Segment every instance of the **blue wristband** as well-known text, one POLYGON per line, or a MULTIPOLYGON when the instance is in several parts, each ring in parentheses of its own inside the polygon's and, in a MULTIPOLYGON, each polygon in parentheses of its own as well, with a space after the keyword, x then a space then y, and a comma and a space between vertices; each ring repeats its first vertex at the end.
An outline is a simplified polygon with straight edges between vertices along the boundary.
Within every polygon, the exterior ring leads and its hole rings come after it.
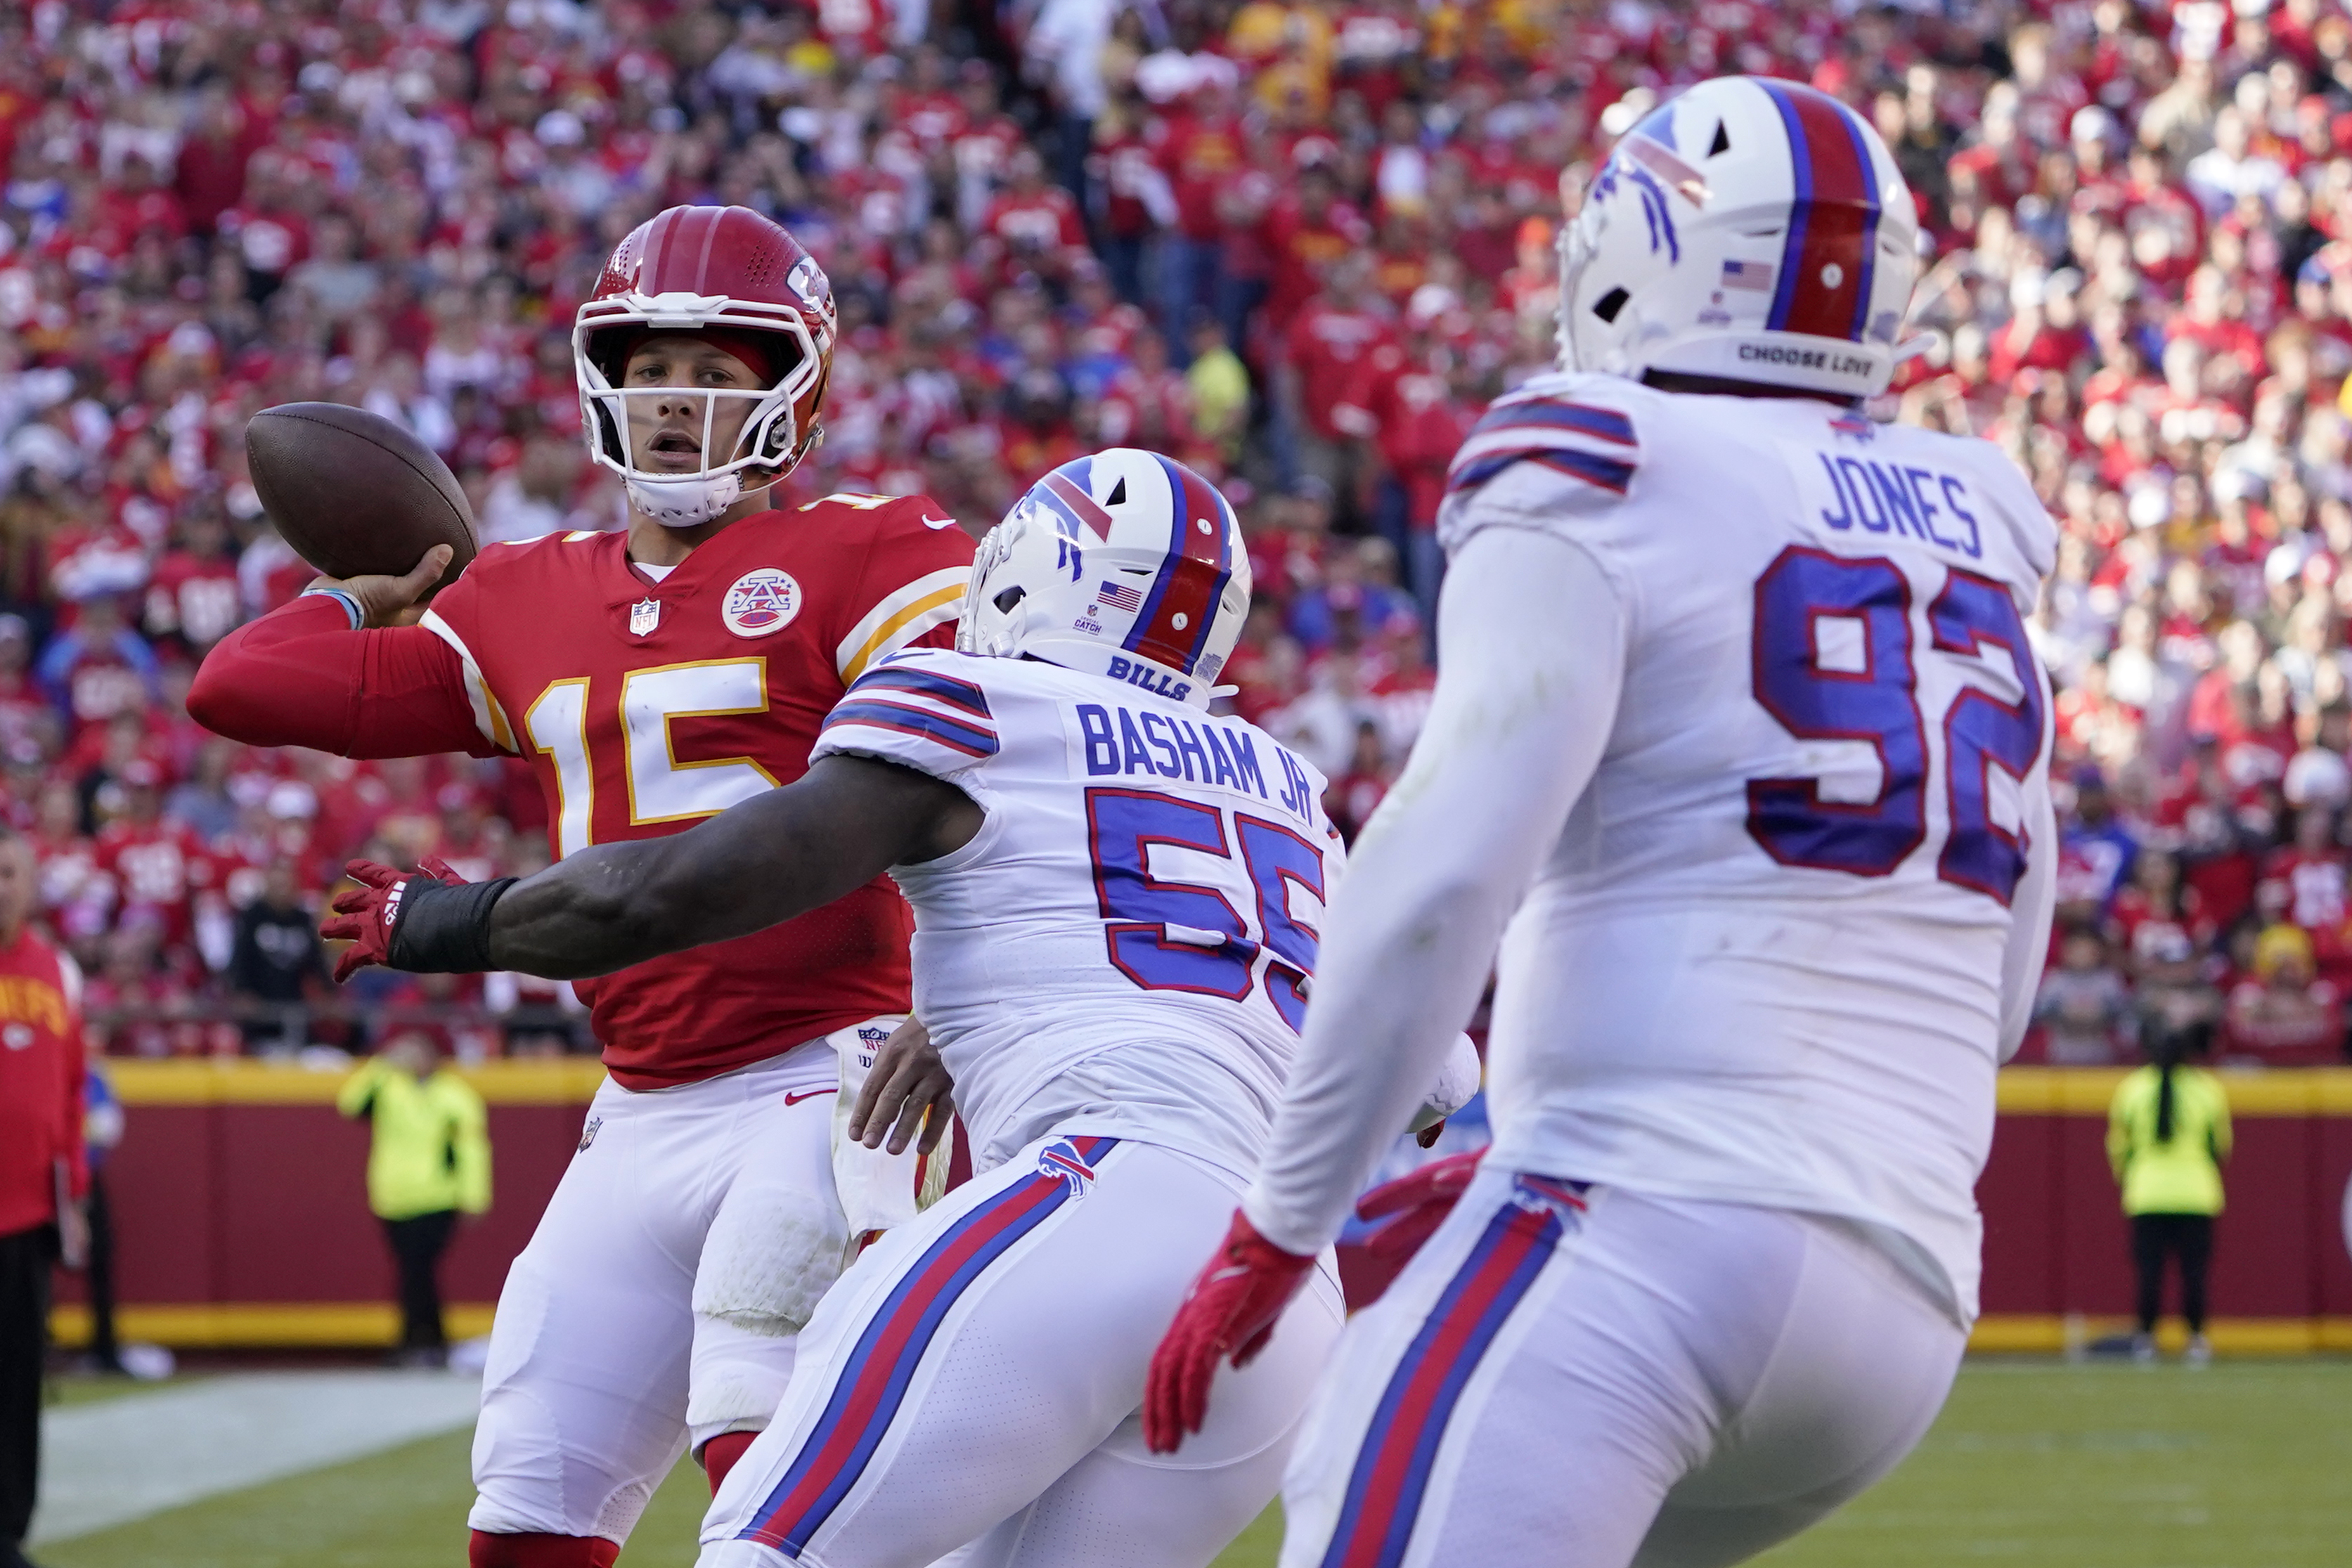
POLYGON ((312 588, 304 591, 302 597, 317 595, 333 598, 343 604, 350 621, 350 629, 357 631, 366 623, 364 614, 356 597, 344 590, 325 588, 312 588))

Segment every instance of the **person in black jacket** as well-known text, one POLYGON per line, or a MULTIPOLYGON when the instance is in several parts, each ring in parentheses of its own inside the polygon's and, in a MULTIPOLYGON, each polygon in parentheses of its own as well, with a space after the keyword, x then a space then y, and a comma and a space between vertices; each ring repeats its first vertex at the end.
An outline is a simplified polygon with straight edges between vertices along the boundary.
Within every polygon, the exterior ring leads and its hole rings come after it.
POLYGON ((243 1023, 248 1048, 278 1044, 296 1049, 305 1043, 306 1030, 302 1007, 314 988, 324 986, 327 971, 313 913, 301 903, 292 864, 282 861, 270 866, 262 894, 239 913, 228 977, 238 1001, 255 1009, 243 1023))

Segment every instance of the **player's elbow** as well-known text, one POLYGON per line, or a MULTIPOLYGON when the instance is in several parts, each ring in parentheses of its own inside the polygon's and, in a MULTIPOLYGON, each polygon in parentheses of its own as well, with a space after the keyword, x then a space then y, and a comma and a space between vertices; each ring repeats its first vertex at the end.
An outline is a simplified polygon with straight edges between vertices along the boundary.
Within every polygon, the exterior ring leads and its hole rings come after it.
POLYGON ((269 743, 256 733, 257 696, 233 653, 225 645, 215 648, 198 667, 185 699, 189 716, 208 731, 250 744, 269 743))

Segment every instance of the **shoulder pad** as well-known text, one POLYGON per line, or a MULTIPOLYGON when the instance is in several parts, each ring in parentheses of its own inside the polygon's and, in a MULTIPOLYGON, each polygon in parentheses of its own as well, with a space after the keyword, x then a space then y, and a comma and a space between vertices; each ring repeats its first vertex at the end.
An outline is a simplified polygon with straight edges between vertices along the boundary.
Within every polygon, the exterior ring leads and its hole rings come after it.
POLYGON ((1633 420, 1605 378, 1579 375, 1543 376, 1494 403, 1475 424, 1453 460, 1447 477, 1447 498, 1477 489, 1515 465, 1537 464, 1573 480, 1599 501, 1625 496, 1638 465, 1640 450, 1633 420))
POLYGON ((943 532, 960 526, 945 507, 922 495, 898 497, 837 492, 800 504, 793 509, 801 513, 830 512, 835 515, 834 520, 876 533, 920 532, 927 528, 943 532))

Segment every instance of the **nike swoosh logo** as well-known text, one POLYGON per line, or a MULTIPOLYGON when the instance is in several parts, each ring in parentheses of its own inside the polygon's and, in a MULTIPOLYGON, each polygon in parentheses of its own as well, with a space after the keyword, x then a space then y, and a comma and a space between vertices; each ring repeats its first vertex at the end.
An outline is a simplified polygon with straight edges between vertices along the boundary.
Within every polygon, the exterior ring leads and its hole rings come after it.
POLYGON ((824 1094, 831 1094, 838 1092, 835 1089, 822 1089, 796 1093, 787 1093, 784 1099, 784 1104, 788 1107, 806 1099, 824 1094))
POLYGON ((927 517, 920 519, 924 526, 934 530, 959 526, 956 518, 950 517, 927 517))

